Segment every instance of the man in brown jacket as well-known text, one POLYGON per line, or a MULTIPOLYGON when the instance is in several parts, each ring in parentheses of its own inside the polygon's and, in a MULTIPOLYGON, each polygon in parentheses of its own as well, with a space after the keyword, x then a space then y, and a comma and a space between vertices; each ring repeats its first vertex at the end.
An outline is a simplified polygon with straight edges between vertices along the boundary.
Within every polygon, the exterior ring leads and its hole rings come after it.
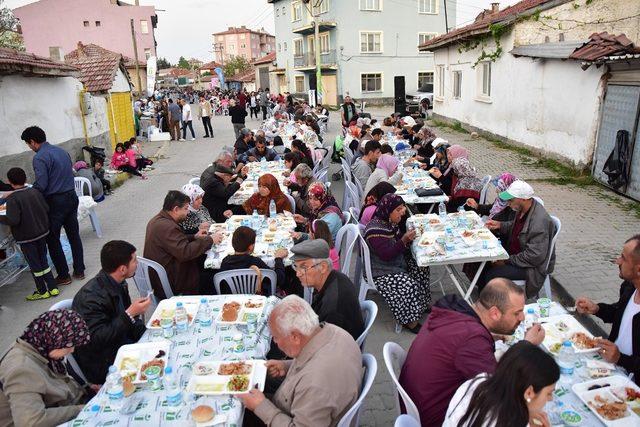
MULTIPOLYGON (((269 325, 274 341, 285 354, 294 360, 270 360, 266 362, 269 375, 273 377, 284 377, 284 381, 270 400, 258 389, 251 389, 249 393, 238 396, 246 407, 268 426, 335 426, 356 401, 358 397, 362 379, 362 356, 359 348, 350 334, 337 326, 325 323, 319 323, 318 318, 309 304, 295 294, 282 299, 273 310, 269 318, 269 325)), ((245 416, 245 425, 252 421, 248 412, 245 416)))
MULTIPOLYGON (((159 263, 165 268, 174 295, 196 295, 200 293, 199 286, 199 280, 200 268, 198 262, 199 257, 209 249, 216 239, 218 244, 221 240, 221 236, 209 236, 207 227, 203 227, 194 235, 186 235, 178 224, 187 217, 190 198, 180 191, 170 190, 165 198, 162 210, 150 220, 147 226, 143 256, 159 263)), ((161 283, 154 273, 151 280, 155 296, 159 299, 166 298, 161 283)))

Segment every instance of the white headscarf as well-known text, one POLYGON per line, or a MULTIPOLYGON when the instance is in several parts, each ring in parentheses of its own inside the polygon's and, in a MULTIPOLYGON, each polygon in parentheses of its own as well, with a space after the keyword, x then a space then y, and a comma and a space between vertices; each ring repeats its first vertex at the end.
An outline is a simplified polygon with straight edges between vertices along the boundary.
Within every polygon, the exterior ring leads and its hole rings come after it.
POLYGON ((188 209, 193 212, 197 210, 193 208, 193 204, 197 198, 203 195, 204 191, 199 185, 193 184, 188 183, 183 186, 181 191, 190 198, 190 203, 188 209))

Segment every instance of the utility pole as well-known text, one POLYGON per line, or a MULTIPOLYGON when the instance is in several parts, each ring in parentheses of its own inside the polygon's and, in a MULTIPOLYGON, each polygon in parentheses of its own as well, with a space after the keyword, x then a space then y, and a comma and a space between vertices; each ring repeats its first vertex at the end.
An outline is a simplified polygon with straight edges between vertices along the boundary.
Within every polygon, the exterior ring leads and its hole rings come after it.
POLYGON ((315 104, 317 105, 318 101, 318 95, 321 90, 322 86, 321 77, 322 77, 321 70, 320 51, 319 44, 319 25, 318 16, 314 12, 314 7, 319 8, 324 0, 303 0, 313 20, 314 32, 314 54, 316 73, 316 85, 315 94, 316 100, 315 104), (313 2, 315 1, 315 7, 313 2))
POLYGON ((448 21, 447 6, 447 1, 449 0, 445 0, 443 1, 444 5, 445 25, 445 32, 448 33, 449 31, 448 21))
POLYGON ((131 19, 130 22, 131 26, 131 30, 132 40, 133 46, 136 71, 138 87, 139 91, 139 95, 141 95, 143 90, 141 82, 140 71, 138 56, 137 43, 135 35, 134 24, 134 19, 131 19))
POLYGON ((216 53, 220 52, 220 62, 223 67, 224 65, 224 47, 223 43, 214 43, 213 46, 213 52, 216 53))

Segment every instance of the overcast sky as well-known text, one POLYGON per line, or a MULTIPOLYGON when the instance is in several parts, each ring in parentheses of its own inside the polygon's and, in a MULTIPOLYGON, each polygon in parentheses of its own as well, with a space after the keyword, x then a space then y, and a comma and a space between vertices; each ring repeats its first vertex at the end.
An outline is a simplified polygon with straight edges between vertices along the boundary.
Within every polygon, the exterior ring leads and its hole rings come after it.
MULTIPOLYGON (((264 0, 140 0, 140 5, 154 5, 158 11, 158 27, 155 32, 158 45, 158 55, 176 63, 179 56, 195 57, 204 61, 213 60, 211 34, 225 29, 230 26, 244 25, 254 29, 263 27, 270 33, 274 34, 273 5, 264 0)), ((445 0, 450 4, 456 2, 458 11, 456 22, 459 26, 471 22, 482 9, 490 7, 491 0, 445 0)), ((4 5, 13 8, 34 2, 32 0, 5 0, 4 5)), ((504 0, 499 3, 501 8, 515 3, 519 0, 504 0)), ((394 7, 395 0, 385 0, 385 7, 394 7)), ((135 0, 125 0, 131 4, 135 0)), ((359 1, 357 0, 337 0, 341 1, 359 1)))

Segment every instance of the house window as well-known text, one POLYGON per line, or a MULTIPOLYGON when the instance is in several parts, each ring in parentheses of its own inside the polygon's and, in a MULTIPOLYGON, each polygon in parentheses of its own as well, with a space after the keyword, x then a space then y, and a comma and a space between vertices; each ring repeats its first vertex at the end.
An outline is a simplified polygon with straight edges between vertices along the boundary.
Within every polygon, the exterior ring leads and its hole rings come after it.
POLYGON ((382 53, 382 32, 360 32, 360 49, 361 53, 382 53))
POLYGON ((418 88, 419 90, 425 86, 429 85, 429 86, 433 87, 434 77, 434 73, 432 72, 418 72, 418 88))
POLYGON ((275 11, 275 16, 278 17, 279 15, 279 8, 276 8, 275 11))
POLYGON ((361 76, 361 92, 378 92, 382 91, 382 73, 362 73, 361 76))
POLYGON ((307 51, 310 55, 314 55, 315 51, 315 43, 314 36, 309 36, 307 40, 308 49, 307 51))
POLYGON ((382 0, 360 0, 360 10, 365 11, 382 11, 382 0))
POLYGON ((149 48, 145 48, 144 50, 145 56, 147 60, 150 58, 152 53, 151 54, 151 49, 149 48))
POLYGON ((329 33, 323 33, 325 34, 320 34, 319 37, 320 53, 328 53, 330 49, 330 38, 329 33))
POLYGON ((292 22, 299 21, 301 20, 302 14, 302 7, 300 2, 296 1, 291 4, 292 12, 292 22))
MULTIPOLYGON (((419 38, 418 39, 418 46, 422 45, 428 41, 438 36, 438 33, 418 33, 419 38)), ((419 51, 419 53, 426 53, 428 52, 423 52, 419 51)))
POLYGON ((84 28, 85 27, 89 27, 90 25, 89 21, 83 21, 84 28))
POLYGON ((245 47, 246 49, 246 44, 241 44, 240 47, 244 49, 245 47))
POLYGON ((419 9, 419 13, 426 14, 436 14, 438 13, 437 8, 437 0, 418 0, 419 9))
POLYGON ((148 22, 147 20, 142 20, 140 21, 141 33, 143 34, 147 34, 149 33, 148 22))
POLYGON ((482 82, 481 95, 485 97, 491 97, 491 62, 483 62, 480 69, 482 82))
POLYGON ((282 16, 286 16, 286 9, 283 5, 282 10, 282 16))
POLYGON ((303 93, 304 91, 305 81, 304 76, 295 76, 295 89, 296 93, 303 93))
POLYGON ((303 56, 303 39, 298 39, 294 40, 294 57, 299 57, 303 56))
POLYGON ((328 6, 329 0, 322 0, 318 6, 317 1, 315 2, 312 1, 312 8, 314 15, 317 15, 328 12, 328 6))
POLYGON ((453 74, 453 98, 455 99, 459 99, 461 98, 462 76, 462 71, 454 71, 453 74))
POLYGON ((444 89, 445 69, 443 65, 438 65, 436 68, 438 84, 437 88, 437 96, 442 97, 444 97, 444 89))
POLYGON ((240 39, 243 40, 245 39, 245 34, 243 33, 241 34, 240 35, 240 39))
POLYGON ((97 27, 101 27, 101 21, 95 21, 95 26, 97 27))

